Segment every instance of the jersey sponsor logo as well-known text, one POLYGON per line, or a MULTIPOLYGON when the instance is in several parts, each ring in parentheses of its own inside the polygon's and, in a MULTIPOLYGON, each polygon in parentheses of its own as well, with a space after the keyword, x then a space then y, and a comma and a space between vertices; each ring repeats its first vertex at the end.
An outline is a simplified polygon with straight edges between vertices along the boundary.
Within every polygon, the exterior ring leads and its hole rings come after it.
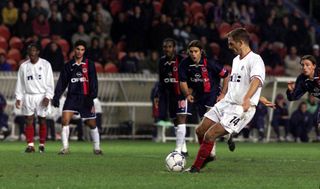
POLYGON ((196 73, 194 76, 194 78, 190 78, 191 82, 196 82, 194 83, 200 82, 204 82, 205 81, 206 82, 210 79, 207 78, 203 79, 201 75, 202 74, 196 73))
POLYGON ((88 81, 85 77, 81 77, 79 78, 71 78, 71 83, 84 82, 88 82, 88 81))
POLYGON ((240 82, 241 80, 241 75, 240 75, 236 73, 232 74, 230 77, 230 81, 233 82, 240 82))
POLYGON ((167 83, 177 83, 178 81, 174 78, 164 78, 164 82, 167 83))
POLYGON ((175 64, 175 61, 168 61, 163 64, 165 65, 169 65, 170 67, 171 64, 175 64))
POLYGON ((76 76, 80 78, 81 76, 82 78, 82 73, 81 72, 77 72, 76 75, 76 76))
POLYGON ((82 68, 82 72, 85 73, 87 72, 87 68, 82 68))

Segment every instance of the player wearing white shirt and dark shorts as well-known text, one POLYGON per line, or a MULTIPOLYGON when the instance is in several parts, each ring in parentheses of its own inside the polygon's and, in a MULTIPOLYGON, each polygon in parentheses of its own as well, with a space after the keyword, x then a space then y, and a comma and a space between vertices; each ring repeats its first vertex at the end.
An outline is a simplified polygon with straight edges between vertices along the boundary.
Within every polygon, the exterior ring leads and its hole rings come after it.
POLYGON ((46 137, 46 117, 48 113, 50 108, 49 103, 53 96, 54 86, 54 80, 51 66, 49 62, 39 57, 40 49, 39 45, 34 44, 28 45, 28 53, 29 59, 21 64, 20 68, 19 68, 15 94, 16 98, 16 102, 15 104, 18 109, 22 108, 22 114, 26 116, 26 123, 25 130, 26 138, 28 145, 25 151, 26 153, 30 153, 35 151, 34 146, 34 129, 33 125, 35 113, 38 117, 40 126, 39 129, 40 142, 39 149, 40 152, 44 152, 44 148, 46 137))
POLYGON ((244 28, 236 28, 228 34, 228 47, 238 55, 233 60, 232 69, 227 92, 224 98, 205 114, 201 124, 197 127, 196 132, 199 138, 203 138, 203 141, 198 152, 196 159, 191 167, 185 171, 192 173, 198 173, 210 160, 210 153, 217 138, 228 134, 239 133, 250 121, 253 117, 260 97, 261 91, 265 78, 265 67, 262 58, 257 54, 251 51, 249 44, 249 34, 244 28))

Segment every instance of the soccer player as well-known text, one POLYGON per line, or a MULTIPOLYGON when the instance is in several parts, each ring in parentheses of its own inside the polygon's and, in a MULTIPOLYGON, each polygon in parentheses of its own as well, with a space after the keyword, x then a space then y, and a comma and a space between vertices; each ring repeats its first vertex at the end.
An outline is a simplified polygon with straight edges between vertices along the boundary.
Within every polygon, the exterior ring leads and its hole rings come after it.
MULTIPOLYGON (((289 83, 288 81, 288 88, 286 92, 287 96, 288 101, 294 101, 299 99, 307 92, 308 92, 313 96, 319 99, 320 99, 320 77, 319 79, 320 73, 317 67, 317 63, 315 57, 311 55, 306 55, 301 58, 301 62, 300 62, 302 69, 303 73, 300 74, 297 78, 295 82, 290 81, 289 83)), ((318 114, 317 119, 317 123, 319 129, 320 127, 320 108, 318 114)))
POLYGON ((68 86, 67 96, 63 107, 62 118, 62 127, 61 136, 63 147, 58 154, 63 155, 69 153, 69 144, 68 140, 69 136, 69 125, 74 113, 78 112, 84 121, 86 125, 90 127, 90 132, 93 142, 93 153, 97 155, 102 155, 102 152, 100 148, 100 141, 98 129, 96 125, 96 116, 95 112, 93 99, 97 97, 98 88, 98 84, 96 72, 94 63, 88 59, 84 57, 86 49, 86 43, 81 40, 77 40, 74 45, 74 58, 65 64, 63 69, 60 74, 55 90, 53 100, 53 105, 58 108, 60 104, 59 100, 64 91, 68 86))
POLYGON ((39 152, 41 153, 45 151, 45 144, 47 128, 46 123, 46 117, 50 108, 49 103, 53 96, 54 86, 54 80, 51 65, 48 61, 39 57, 40 47, 36 44, 30 44, 27 49, 29 58, 28 60, 22 63, 19 69, 18 74, 15 93, 16 99, 15 107, 19 109, 22 108, 22 113, 26 119, 25 133, 27 142, 27 147, 25 151, 26 153, 30 153, 35 152, 34 143, 34 119, 35 113, 38 117, 39 123, 39 133, 40 137, 39 152))
POLYGON ((231 31, 228 35, 228 47, 238 55, 233 59, 232 69, 227 91, 224 98, 215 104, 215 106, 206 113, 202 121, 196 130, 199 139, 202 143, 199 150, 196 158, 192 166, 185 171, 193 173, 197 173, 209 162, 213 160, 210 157, 210 153, 214 145, 217 138, 228 134, 239 133, 252 119, 255 113, 256 106, 259 100, 261 91, 265 78, 265 67, 262 58, 257 54, 251 51, 249 44, 249 33, 243 28, 238 28, 231 31))
MULTIPOLYGON (((188 57, 182 61, 179 67, 179 78, 181 90, 185 100, 178 104, 182 111, 187 114, 191 114, 191 108, 196 108, 199 116, 201 119, 206 112, 206 111, 212 107, 213 107, 216 102, 224 98, 227 90, 227 85, 229 78, 229 72, 220 64, 212 60, 208 60, 203 49, 201 42, 197 40, 194 40, 189 43, 187 48, 188 52, 188 57), (220 79, 223 78, 223 85, 221 90, 220 88, 220 79)), ((215 148, 212 148, 211 159, 215 159, 215 148)), ((202 141, 202 137, 198 139, 200 144, 202 141)))
POLYGON ((181 153, 185 156, 189 156, 188 155, 185 139, 186 131, 186 120, 187 114, 181 109, 179 105, 184 103, 185 99, 180 90, 178 72, 179 65, 184 57, 182 55, 176 54, 176 41, 170 38, 168 38, 163 41, 163 46, 162 46, 164 54, 160 59, 158 64, 159 68, 159 79, 158 92, 156 92, 157 99, 156 97, 154 101, 159 101, 159 103, 155 102, 155 103, 159 104, 159 119, 163 120, 167 119, 167 114, 169 111, 169 116, 173 121, 176 131, 176 147, 174 151, 181 153))

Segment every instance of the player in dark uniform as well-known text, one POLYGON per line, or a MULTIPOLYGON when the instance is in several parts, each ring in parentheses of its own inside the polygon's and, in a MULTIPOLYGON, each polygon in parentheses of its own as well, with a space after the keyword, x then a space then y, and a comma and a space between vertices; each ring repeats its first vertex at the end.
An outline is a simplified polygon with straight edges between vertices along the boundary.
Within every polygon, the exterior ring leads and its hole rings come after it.
MULTIPOLYGON (((203 116, 209 108, 213 107, 215 103, 223 98, 226 93, 229 79, 229 73, 223 66, 212 60, 208 60, 205 55, 201 42, 197 40, 189 42, 188 48, 188 52, 189 56, 180 63, 179 70, 179 79, 180 83, 181 91, 185 98, 185 103, 180 104, 182 109, 186 112, 190 114, 191 108, 196 108, 199 115, 202 119, 203 116), (220 83, 220 79, 223 78, 223 85, 221 90, 220 83)), ((212 161, 215 157, 215 148, 213 148, 211 154, 212 161)), ((203 139, 199 138, 198 140, 201 145, 203 139)))
POLYGON ((59 100, 64 91, 68 87, 67 97, 63 107, 62 120, 62 130, 61 135, 63 147, 58 154, 65 154, 69 153, 69 145, 68 141, 69 135, 69 125, 73 115, 77 112, 79 113, 81 117, 90 128, 90 132, 93 142, 94 154, 99 155, 103 154, 100 148, 100 142, 99 133, 96 124, 96 116, 95 112, 93 99, 97 97, 98 88, 98 84, 96 72, 94 63, 88 59, 83 56, 86 50, 86 42, 80 40, 75 43, 74 48, 75 55, 74 58, 64 65, 64 67, 60 74, 55 90, 55 93, 53 99, 53 104, 55 107, 59 107, 59 100))
POLYGON ((159 101, 159 120, 166 120, 168 117, 168 113, 169 111, 169 116, 173 121, 176 131, 176 136, 177 138, 175 151, 179 152, 186 156, 188 155, 185 141, 186 129, 186 121, 187 113, 181 112, 178 105, 182 103, 185 99, 180 90, 179 82, 178 69, 179 65, 184 57, 182 55, 176 54, 176 43, 172 38, 168 38, 163 41, 163 48, 164 56, 161 57, 158 64, 159 68, 159 75, 158 98, 155 99, 159 101))
MULTIPOLYGON (((306 55, 301 58, 301 63, 303 73, 298 76, 295 82, 288 82, 288 88, 286 92, 288 101, 294 101, 299 99, 307 92, 308 92, 313 96, 320 99, 320 72, 318 67, 317 69, 317 63, 315 57, 311 55, 306 55)), ((317 119, 317 123, 318 129, 320 126, 320 110, 318 113, 317 119)))

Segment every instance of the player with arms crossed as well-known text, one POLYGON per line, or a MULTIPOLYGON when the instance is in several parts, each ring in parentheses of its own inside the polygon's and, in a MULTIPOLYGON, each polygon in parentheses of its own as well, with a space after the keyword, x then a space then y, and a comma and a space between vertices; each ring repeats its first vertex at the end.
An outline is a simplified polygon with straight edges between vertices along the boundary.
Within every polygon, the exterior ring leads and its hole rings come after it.
POLYGON ((30 153, 35 152, 34 145, 34 119, 35 113, 38 117, 39 123, 39 133, 40 137, 39 152, 41 153, 45 151, 45 142, 47 134, 46 117, 48 113, 49 103, 53 96, 54 86, 54 80, 51 66, 49 62, 39 57, 40 47, 36 44, 30 44, 27 49, 29 58, 28 60, 22 63, 19 69, 18 74, 15 93, 16 99, 15 105, 17 109, 20 109, 22 105, 22 114, 25 115, 26 119, 25 133, 28 147, 25 150, 26 153, 30 153))
POLYGON ((167 119, 167 114, 169 109, 169 116, 173 121, 176 131, 176 147, 174 151, 181 153, 185 156, 188 156, 187 148, 185 140, 186 130, 186 114, 184 114, 178 106, 185 99, 180 90, 178 74, 178 67, 184 57, 176 53, 176 43, 172 38, 168 38, 163 41, 163 47, 164 56, 161 57, 158 64, 159 68, 159 83, 156 101, 158 101, 159 107, 159 119, 163 120, 167 119))
MULTIPOLYGON (((229 78, 229 74, 227 70, 223 66, 212 60, 208 60, 203 49, 201 42, 197 40, 194 40, 189 43, 187 48, 188 52, 188 57, 182 61, 179 67, 179 77, 181 90, 185 97, 185 101, 180 104, 181 109, 186 113, 191 114, 191 108, 197 108, 198 114, 201 119, 207 110, 214 106, 215 103, 223 98, 226 93, 229 78), (223 78, 223 85, 221 90, 220 88, 220 79, 223 78)), ((215 146, 211 151, 210 159, 213 160, 215 159, 215 146)), ((203 137, 198 135, 198 140, 201 145, 203 137)))
POLYGON ((53 106, 59 107, 59 100, 64 91, 68 86, 67 96, 63 107, 62 120, 62 129, 61 136, 63 147, 58 154, 63 155, 69 153, 69 144, 68 140, 69 136, 69 125, 74 113, 78 112, 81 117, 90 128, 90 132, 93 142, 94 154, 98 155, 102 155, 102 152, 100 148, 100 141, 98 129, 96 125, 96 118, 93 99, 97 97, 98 88, 98 84, 96 72, 94 63, 88 59, 84 57, 86 49, 86 43, 81 40, 75 42, 74 47, 74 51, 75 55, 73 60, 71 60, 65 64, 63 69, 60 74, 55 90, 53 100, 53 106))
POLYGON ((214 105, 215 106, 206 113, 202 121, 196 130, 199 139, 203 138, 203 140, 193 165, 185 171, 192 173, 198 173, 210 160, 210 153, 217 138, 229 134, 238 133, 250 122, 254 115, 260 96, 261 91, 265 78, 265 67, 262 58, 257 54, 251 51, 249 44, 249 34, 244 28, 236 28, 228 34, 228 47, 238 55, 233 60, 232 69, 227 92, 224 98, 214 105))
MULTIPOLYGON (((315 57, 311 55, 306 55, 301 58, 301 62, 300 62, 302 69, 303 73, 300 74, 297 78, 295 82, 288 82, 288 88, 286 92, 287 96, 288 101, 294 101, 299 99, 307 92, 308 92, 313 96, 320 99, 320 73, 317 67, 317 63, 315 57)), ((320 110, 319 110, 317 118, 317 123, 319 129, 320 127, 320 110)))

